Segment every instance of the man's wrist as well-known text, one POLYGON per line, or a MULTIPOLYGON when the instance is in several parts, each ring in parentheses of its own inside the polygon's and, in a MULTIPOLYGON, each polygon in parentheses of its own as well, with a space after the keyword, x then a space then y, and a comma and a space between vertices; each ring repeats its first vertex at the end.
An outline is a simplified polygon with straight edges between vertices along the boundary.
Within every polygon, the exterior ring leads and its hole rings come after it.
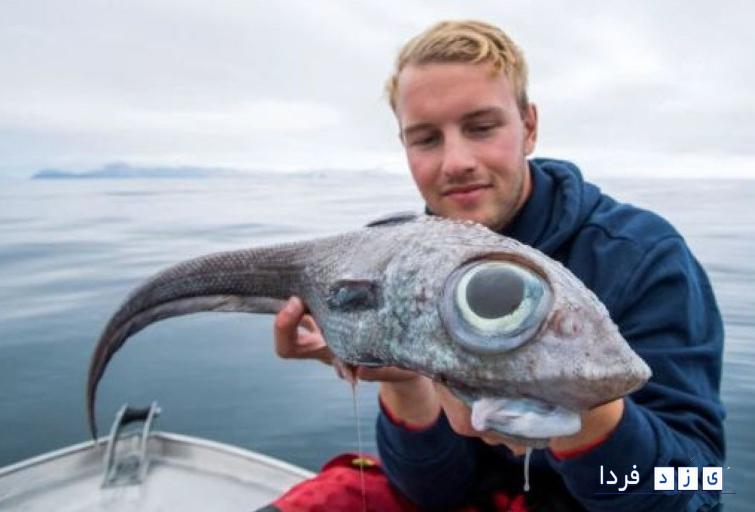
POLYGON ((616 428, 621 420, 624 410, 624 399, 622 398, 595 408, 582 414, 582 428, 577 434, 552 439, 549 445, 550 451, 559 458, 569 458, 590 450, 598 446, 609 437, 616 428))
POLYGON ((385 413, 393 423, 410 429, 419 430, 432 426, 437 420, 441 411, 441 406, 430 379, 420 376, 413 379, 397 382, 381 382, 379 394, 380 403, 385 413))

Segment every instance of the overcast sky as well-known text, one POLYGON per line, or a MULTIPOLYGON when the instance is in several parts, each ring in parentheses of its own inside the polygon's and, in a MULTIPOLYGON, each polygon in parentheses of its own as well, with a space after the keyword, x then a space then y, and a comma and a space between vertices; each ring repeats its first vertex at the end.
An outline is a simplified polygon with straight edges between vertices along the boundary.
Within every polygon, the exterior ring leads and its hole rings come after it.
POLYGON ((407 170, 394 121, 382 92, 397 50, 406 39, 438 20, 452 18, 480 18, 503 27, 523 48, 530 64, 530 95, 540 112, 540 137, 536 154, 574 160, 589 176, 634 175, 755 176, 755 2, 744 0, 698 1, 523 0, 453 1, 431 0, 291 0, 278 2, 247 0, 0 0, 0 176, 23 176, 45 167, 85 171, 117 160, 139 165, 190 165, 231 167, 240 169, 381 168, 401 172, 407 170))

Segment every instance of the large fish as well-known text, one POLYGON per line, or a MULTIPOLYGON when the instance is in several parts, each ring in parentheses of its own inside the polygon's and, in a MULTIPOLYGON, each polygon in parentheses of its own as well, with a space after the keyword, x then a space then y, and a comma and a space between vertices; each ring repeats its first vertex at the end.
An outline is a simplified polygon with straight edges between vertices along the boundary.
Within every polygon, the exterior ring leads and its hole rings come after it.
POLYGON ((134 290, 107 324, 92 356, 87 385, 87 412, 92 435, 96 437, 95 410, 96 388, 110 359, 129 337, 158 320, 203 311, 277 313, 288 296, 299 295, 323 332, 326 342, 338 359, 349 365, 381 366, 390 365, 412 370, 443 383, 471 406, 473 425, 480 430, 491 429, 532 446, 542 446, 549 438, 579 431, 581 412, 633 392, 650 379, 650 369, 630 348, 598 299, 563 266, 534 249, 490 231, 480 224, 426 216, 396 215, 370 224, 362 230, 308 241, 212 254, 179 263, 156 275, 134 290))

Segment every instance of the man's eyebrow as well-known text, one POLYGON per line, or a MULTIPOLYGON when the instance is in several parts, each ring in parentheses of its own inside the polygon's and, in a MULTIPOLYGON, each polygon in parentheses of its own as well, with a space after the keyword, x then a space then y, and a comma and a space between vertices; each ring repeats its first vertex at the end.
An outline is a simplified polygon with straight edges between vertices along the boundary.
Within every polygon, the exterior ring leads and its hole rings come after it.
POLYGON ((430 129, 434 127, 431 123, 416 123, 418 124, 411 125, 401 130, 401 135, 405 137, 414 133, 424 131, 430 129))
MULTIPOLYGON (((483 117, 489 115, 498 116, 502 114, 502 109, 498 107, 491 107, 487 108, 482 108, 465 114, 461 117, 461 121, 468 121, 473 120, 479 117, 483 117)), ((432 123, 421 122, 416 124, 410 125, 401 130, 401 134, 405 137, 414 133, 432 129, 435 127, 432 123)))
POLYGON ((489 115, 500 115, 503 111, 498 107, 490 107, 473 111, 462 116, 462 121, 468 121, 479 117, 483 117, 489 115))

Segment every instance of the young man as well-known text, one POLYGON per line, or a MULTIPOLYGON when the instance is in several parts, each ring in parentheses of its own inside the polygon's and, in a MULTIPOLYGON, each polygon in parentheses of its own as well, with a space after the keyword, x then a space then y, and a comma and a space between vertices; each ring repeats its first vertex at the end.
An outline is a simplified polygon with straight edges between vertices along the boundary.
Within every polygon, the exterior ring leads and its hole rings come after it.
MULTIPOLYGON (((692 510, 716 500, 709 494, 654 494, 654 467, 688 467, 721 466, 724 455, 723 412, 719 397, 723 339, 722 323, 708 279, 679 234, 657 215, 613 200, 585 181, 576 166, 559 160, 526 159, 535 149, 539 114, 527 96, 527 67, 521 51, 499 28, 479 22, 445 22, 435 25, 404 45, 387 88, 413 178, 431 214, 480 222, 491 229, 532 246, 562 262, 601 299, 631 346, 653 369, 653 379, 639 392, 583 413, 582 430, 573 436, 553 439, 547 449, 532 454, 532 490, 521 498, 524 448, 492 432, 478 432, 471 426, 469 408, 443 386, 401 369, 360 370, 360 378, 381 381, 377 435, 383 470, 394 488, 421 510, 455 510, 475 502, 475 509, 507 510, 512 506, 521 510, 660 511, 692 510), (622 491, 601 481, 603 466, 606 474, 638 475, 638 482, 622 491)), ((293 298, 275 320, 276 349, 282 357, 333 359, 299 299, 293 298), (309 332, 298 333, 300 324, 309 332)))

